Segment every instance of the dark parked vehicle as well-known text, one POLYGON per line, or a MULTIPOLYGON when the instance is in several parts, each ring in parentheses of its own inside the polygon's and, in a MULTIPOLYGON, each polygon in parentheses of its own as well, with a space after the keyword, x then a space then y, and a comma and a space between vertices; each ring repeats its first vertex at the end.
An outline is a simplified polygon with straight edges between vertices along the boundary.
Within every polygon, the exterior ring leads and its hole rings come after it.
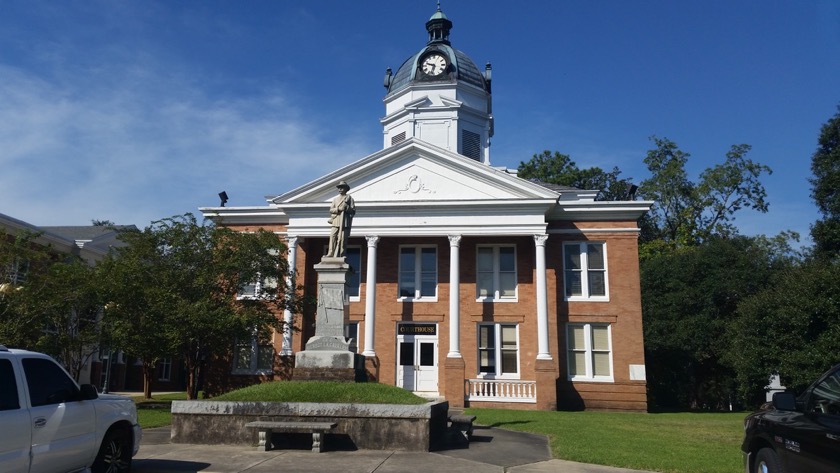
POLYGON ((745 436, 741 449, 744 455, 745 472, 750 473, 797 473, 840 472, 840 365, 836 365, 822 376, 797 398, 792 392, 775 393, 771 403, 765 404, 760 411, 748 415, 744 420, 745 436))

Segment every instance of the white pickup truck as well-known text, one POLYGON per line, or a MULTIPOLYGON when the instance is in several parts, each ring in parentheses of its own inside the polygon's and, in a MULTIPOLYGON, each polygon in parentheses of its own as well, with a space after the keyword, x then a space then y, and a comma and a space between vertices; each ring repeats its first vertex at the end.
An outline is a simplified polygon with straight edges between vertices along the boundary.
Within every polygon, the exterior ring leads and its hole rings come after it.
POLYGON ((9 349, 0 344, 0 473, 59 473, 74 472, 113 473, 130 471, 132 457, 137 453, 142 434, 137 418, 136 406, 132 400, 122 396, 98 394, 95 386, 87 384, 79 386, 60 365, 47 355, 23 350, 9 349))

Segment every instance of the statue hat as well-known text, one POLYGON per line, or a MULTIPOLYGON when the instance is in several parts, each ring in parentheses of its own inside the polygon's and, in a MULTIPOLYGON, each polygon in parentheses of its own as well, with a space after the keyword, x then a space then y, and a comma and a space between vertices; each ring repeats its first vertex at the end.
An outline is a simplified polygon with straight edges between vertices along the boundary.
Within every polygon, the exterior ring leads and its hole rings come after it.
POLYGON ((348 190, 350 189, 350 186, 346 183, 347 182, 342 180, 342 181, 339 182, 336 187, 339 188, 344 188, 348 190))

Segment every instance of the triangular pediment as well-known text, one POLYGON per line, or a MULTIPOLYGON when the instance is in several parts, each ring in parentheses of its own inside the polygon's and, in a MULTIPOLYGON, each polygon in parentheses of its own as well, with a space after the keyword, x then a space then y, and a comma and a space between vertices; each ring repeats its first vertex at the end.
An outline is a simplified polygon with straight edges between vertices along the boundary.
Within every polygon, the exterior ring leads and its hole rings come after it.
POLYGON ((335 186, 341 180, 346 181, 351 187, 350 193, 357 202, 398 203, 427 201, 471 201, 557 199, 558 193, 517 177, 503 170, 494 168, 419 140, 409 139, 402 143, 361 159, 304 186, 272 199, 272 203, 280 206, 311 203, 328 202, 337 194, 335 186))

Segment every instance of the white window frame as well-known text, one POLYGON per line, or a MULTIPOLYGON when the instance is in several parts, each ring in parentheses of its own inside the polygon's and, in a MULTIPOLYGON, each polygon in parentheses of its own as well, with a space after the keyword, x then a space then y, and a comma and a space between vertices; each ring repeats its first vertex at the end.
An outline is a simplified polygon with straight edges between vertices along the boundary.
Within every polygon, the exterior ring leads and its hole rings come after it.
POLYGON ((276 279, 272 278, 265 279, 259 276, 256 282, 251 283, 241 287, 237 295, 237 300, 273 299, 277 297, 277 287, 278 287, 276 279), (254 290, 250 290, 251 286, 254 290))
POLYGON ((479 323, 476 328, 477 378, 482 379, 520 379, 521 367, 521 359, 519 323, 479 323), (502 351, 509 351, 502 347, 502 326, 513 326, 515 330, 516 342, 516 373, 502 373, 502 351), (494 336, 494 346, 491 348, 494 356, 495 373, 481 372, 481 351, 486 349, 481 346, 481 327, 492 327, 494 336))
POLYGON ((476 302, 518 302, 518 280, 517 247, 513 244, 503 244, 501 245, 477 245, 476 250, 476 302), (513 269, 514 295, 511 297, 503 297, 500 295, 501 279, 500 258, 500 248, 512 248, 513 252, 514 270, 513 269), (482 296, 480 287, 479 266, 480 250, 489 248, 493 250, 493 279, 492 296, 482 296))
POLYGON ((399 245, 397 261, 399 262, 397 292, 398 300, 402 302, 437 302, 439 290, 439 273, 438 269, 439 263, 439 253, 437 245, 431 244, 424 245, 399 245), (422 277, 424 273, 424 269, 422 265, 422 249, 434 248, 435 252, 434 274, 435 278, 435 289, 433 297, 428 295, 424 296, 421 294, 422 288, 422 277), (414 297, 400 295, 402 291, 402 252, 407 249, 413 249, 415 257, 414 282, 414 297))
POLYGON ((172 359, 168 357, 158 360, 157 366, 159 370, 158 381, 170 381, 171 377, 172 359))
MULTIPOLYGON (((237 368, 238 358, 238 351, 240 344, 240 339, 234 339, 232 362, 231 373, 235 375, 268 375, 273 374, 274 363, 274 359, 277 354, 272 343, 270 342, 260 345, 258 336, 255 333, 250 339, 250 366, 247 368, 237 368), (259 368, 259 349, 262 347, 270 347, 272 351, 272 360, 271 367, 267 368, 259 368)), ((241 345, 246 345, 243 342, 241 345)))
POLYGON ((613 349, 612 344, 612 325, 608 323, 568 323, 566 327, 566 334, 567 372, 569 381, 610 382, 614 381, 613 349), (607 327, 608 350, 593 350, 592 326, 599 327, 607 327), (609 360, 609 376, 596 376, 593 374, 594 368, 594 352, 602 353, 607 352, 609 360), (574 352, 585 353, 585 374, 572 375, 572 364, 575 358, 570 355, 574 352), (583 327, 584 331, 584 347, 572 349, 571 346, 572 337, 571 332, 571 327, 583 327))
POLYGON ((608 302, 610 293, 609 286, 607 247, 606 243, 602 241, 577 241, 573 242, 564 242, 562 249, 563 273, 563 281, 562 292, 565 301, 591 301, 608 302), (604 265, 603 269, 589 269, 588 245, 598 245, 602 246, 604 265), (580 272, 581 282, 581 295, 568 295, 566 292, 568 271, 580 272), (604 284, 604 295, 591 295, 589 282, 590 272, 603 272, 604 284), (572 269, 566 267, 566 250, 577 247, 580 258, 581 269, 572 269))
MULTIPOLYGON (((237 300, 275 299, 277 297, 278 281, 274 278, 263 278, 261 274, 257 273, 257 280, 239 288, 237 295, 237 300), (255 289, 246 291, 245 289, 252 287, 255 289)), ((270 254, 279 257, 279 252, 275 250, 269 250, 270 254)))

